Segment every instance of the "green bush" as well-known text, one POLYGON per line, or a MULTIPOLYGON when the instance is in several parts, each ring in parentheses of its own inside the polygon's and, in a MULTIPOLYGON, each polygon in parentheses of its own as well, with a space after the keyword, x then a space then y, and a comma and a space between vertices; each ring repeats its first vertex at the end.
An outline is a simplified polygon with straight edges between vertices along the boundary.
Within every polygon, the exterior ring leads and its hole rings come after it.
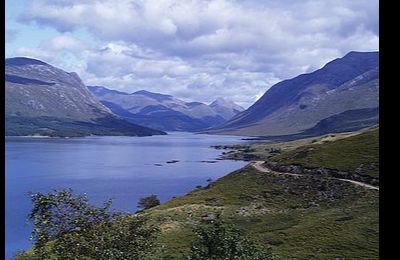
POLYGON ((33 209, 28 218, 33 222, 34 228, 32 235, 34 242, 33 250, 27 253, 20 254, 16 259, 147 259, 152 254, 154 246, 153 244, 157 230, 155 227, 148 225, 145 218, 137 216, 124 216, 120 213, 110 212, 111 200, 109 200, 100 208, 92 206, 88 203, 88 198, 84 195, 74 196, 71 190, 57 190, 46 195, 41 193, 30 193, 31 199, 33 203, 33 209))
POLYGON ((160 205, 160 201, 157 197, 156 195, 152 194, 152 195, 145 197, 141 198, 138 203, 138 205, 137 207, 141 210, 145 210, 154 207, 158 205, 160 205))
POLYGON ((199 226, 194 229, 197 239, 192 245, 190 254, 187 257, 188 260, 231 260, 235 259, 246 260, 270 260, 275 259, 269 251, 263 247, 255 243, 242 235, 234 226, 224 223, 218 215, 217 218, 199 226))

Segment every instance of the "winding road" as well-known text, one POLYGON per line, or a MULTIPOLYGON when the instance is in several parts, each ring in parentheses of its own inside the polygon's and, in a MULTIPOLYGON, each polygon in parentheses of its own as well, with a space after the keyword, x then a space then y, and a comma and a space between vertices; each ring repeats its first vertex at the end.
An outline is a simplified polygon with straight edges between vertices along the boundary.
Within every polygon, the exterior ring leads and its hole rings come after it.
MULTIPOLYGON (((249 164, 257 170, 266 173, 270 173, 282 175, 285 175, 300 176, 304 174, 298 174, 290 173, 284 172, 286 173, 273 171, 263 166, 264 161, 253 161, 249 164)), ((356 181, 352 180, 339 178, 334 178, 343 181, 350 182, 356 185, 364 187, 369 189, 378 190, 379 192, 379 187, 372 186, 372 185, 356 181)))

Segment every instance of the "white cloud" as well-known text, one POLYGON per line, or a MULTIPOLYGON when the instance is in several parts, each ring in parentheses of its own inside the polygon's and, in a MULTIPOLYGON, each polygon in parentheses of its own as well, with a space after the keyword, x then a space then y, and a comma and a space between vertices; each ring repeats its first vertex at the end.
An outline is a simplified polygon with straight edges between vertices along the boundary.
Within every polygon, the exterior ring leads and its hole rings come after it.
POLYGON ((279 1, 190 0, 186 1, 170 0, 121 0, 117 1, 105 0, 68 1, 30 0, 21 21, 33 22, 55 28, 62 34, 39 47, 37 55, 51 56, 58 52, 68 53, 76 60, 82 59, 77 70, 81 70, 81 76, 90 84, 100 84, 123 90, 145 89, 162 92, 202 101, 210 101, 216 96, 231 97, 245 106, 249 105, 269 87, 278 81, 320 68, 327 62, 343 55, 352 50, 369 51, 378 49, 378 1, 327 0, 279 1), (72 36, 75 31, 84 28, 97 40, 97 46, 87 46, 72 36))
POLYGON ((78 40, 73 37, 66 35, 61 35, 54 37, 50 42, 47 47, 52 48, 50 49, 55 50, 59 51, 61 50, 74 51, 80 51, 86 48, 84 44, 78 40))

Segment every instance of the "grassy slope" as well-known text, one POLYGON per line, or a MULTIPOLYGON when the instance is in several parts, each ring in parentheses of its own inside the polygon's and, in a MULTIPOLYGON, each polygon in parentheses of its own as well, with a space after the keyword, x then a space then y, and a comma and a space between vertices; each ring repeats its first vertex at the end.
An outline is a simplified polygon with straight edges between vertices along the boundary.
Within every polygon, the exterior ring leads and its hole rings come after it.
POLYGON ((312 137, 283 142, 263 142, 251 144, 229 145, 218 145, 213 147, 220 149, 225 149, 230 150, 223 153, 222 157, 226 159, 243 160, 266 160, 277 154, 270 151, 278 149, 281 152, 291 151, 292 150, 306 145, 315 144, 320 144, 341 139, 352 136, 356 135, 364 131, 356 131, 358 132, 341 133, 333 134, 329 134, 317 137, 312 137))
MULTIPOLYGON (((149 211, 149 215, 158 221, 165 230, 160 241, 166 244, 168 249, 165 254, 178 259, 183 255, 178 252, 187 250, 193 235, 189 227, 206 217, 221 211, 226 220, 235 224, 251 237, 272 248, 273 252, 285 259, 296 258, 301 259, 332 259, 339 256, 348 259, 378 259, 379 237, 378 222, 379 192, 367 189, 333 179, 314 176, 301 176, 273 175, 259 172, 249 166, 224 177, 212 184, 209 188, 197 190, 185 196, 177 198, 149 211)), ((362 163, 366 165, 379 163, 378 152, 379 144, 378 139, 379 127, 364 132, 330 135, 278 144, 256 144, 240 148, 242 152, 237 153, 238 157, 245 155, 249 158, 253 156, 272 159, 286 164, 299 163, 309 166, 321 166, 346 170, 354 170, 362 163), (281 150, 281 154, 271 153, 271 148, 281 150), (297 155, 306 153, 303 157, 297 155)), ((379 176, 378 168, 363 172, 375 177, 379 176)))
POLYGON ((320 137, 302 139, 283 143, 263 143, 248 145, 219 146, 218 148, 226 148, 232 150, 225 153, 223 157, 230 159, 259 160, 265 160, 276 161, 284 165, 294 164, 298 164, 309 167, 323 167, 353 172, 362 164, 360 170, 362 174, 368 175, 375 178, 379 178, 379 128, 374 128, 357 132, 325 135, 320 137), (274 153, 277 149, 281 151, 278 153, 274 153))
POLYGON ((350 172, 354 172, 359 167, 363 174, 368 175, 372 177, 379 178, 379 128, 374 129, 357 135, 332 142, 328 142, 323 144, 312 144, 300 147, 293 150, 285 152, 279 155, 272 157, 271 160, 286 164, 298 164, 310 167, 323 167, 341 170, 350 172))
POLYGON ((284 259, 296 258, 301 259, 332 259, 336 257, 343 257, 347 259, 378 259, 378 191, 368 190, 346 182, 309 176, 303 176, 299 177, 261 173, 249 166, 216 181, 209 188, 195 191, 187 195, 170 201, 147 212, 155 221, 159 222, 164 231, 160 242, 165 243, 167 249, 164 256, 169 255, 177 259, 181 259, 180 251, 186 251, 192 236, 189 228, 203 218, 223 211, 223 216, 227 221, 235 224, 252 238, 257 240, 263 244, 272 247, 273 251, 284 259))

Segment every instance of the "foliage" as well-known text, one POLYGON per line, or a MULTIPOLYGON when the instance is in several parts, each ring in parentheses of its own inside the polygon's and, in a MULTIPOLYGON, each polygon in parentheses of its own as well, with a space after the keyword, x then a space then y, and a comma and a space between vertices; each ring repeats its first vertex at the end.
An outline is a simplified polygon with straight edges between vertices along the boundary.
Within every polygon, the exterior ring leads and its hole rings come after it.
POLYGON ((104 222, 92 228, 85 232, 72 232, 65 235, 57 240, 53 248, 53 252, 58 256, 67 257, 67 259, 129 259, 147 259, 155 249, 154 240, 157 229, 153 227, 146 227, 146 220, 142 218, 137 217, 132 219, 126 218, 121 218, 112 223, 104 222))
POLYGON ((190 254, 186 259, 195 260, 229 260, 233 259, 250 260, 265 260, 274 259, 271 253, 261 246, 242 236, 239 231, 233 225, 229 225, 223 222, 219 216, 215 219, 210 221, 210 223, 198 226, 194 231, 197 236, 197 241, 192 245, 190 254))
POLYGON ((144 259, 152 253, 154 247, 153 243, 157 229, 152 226, 147 225, 147 220, 142 217, 134 216, 128 217, 114 212, 110 212, 111 200, 106 201, 103 206, 99 208, 89 205, 86 195, 74 196, 71 190, 57 190, 46 195, 39 193, 30 193, 33 204, 33 208, 29 218, 33 221, 34 227, 32 237, 35 242, 32 254, 27 258, 22 255, 17 259, 132 259, 144 259))
POLYGON ((160 205, 160 201, 157 197, 157 195, 152 194, 152 195, 145 197, 141 198, 138 203, 138 205, 137 207, 141 210, 145 210, 154 207, 158 205, 160 205))
POLYGON ((124 120, 121 120, 111 117, 98 118, 91 121, 80 121, 73 119, 48 116, 31 117, 19 116, 9 116, 7 115, 5 119, 6 129, 6 136, 14 136, 37 135, 56 137, 80 137, 92 135, 109 136, 109 135, 124 136, 145 136, 159 134, 166 134, 164 132, 136 125, 135 125, 124 120))

